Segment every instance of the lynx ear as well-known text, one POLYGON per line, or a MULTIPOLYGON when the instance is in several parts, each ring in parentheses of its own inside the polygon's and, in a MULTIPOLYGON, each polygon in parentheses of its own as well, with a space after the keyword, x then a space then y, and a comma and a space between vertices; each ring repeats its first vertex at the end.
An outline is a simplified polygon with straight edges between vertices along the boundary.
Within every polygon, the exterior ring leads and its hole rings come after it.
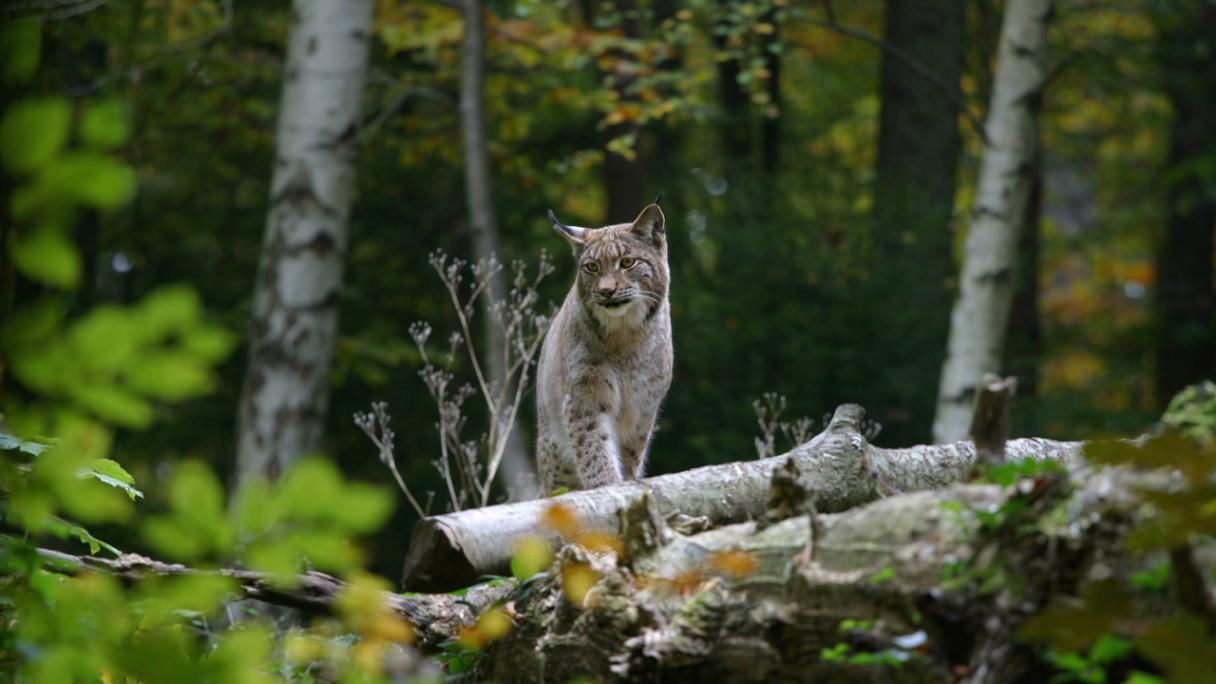
POLYGON ((548 215, 552 222, 554 229, 573 245, 576 250, 584 245, 588 229, 581 227, 565 225, 558 220, 552 210, 548 210, 548 215))
POLYGON ((641 212, 632 224, 630 231, 639 238, 652 242, 657 245, 662 244, 665 236, 665 216, 657 203, 648 206, 641 212))

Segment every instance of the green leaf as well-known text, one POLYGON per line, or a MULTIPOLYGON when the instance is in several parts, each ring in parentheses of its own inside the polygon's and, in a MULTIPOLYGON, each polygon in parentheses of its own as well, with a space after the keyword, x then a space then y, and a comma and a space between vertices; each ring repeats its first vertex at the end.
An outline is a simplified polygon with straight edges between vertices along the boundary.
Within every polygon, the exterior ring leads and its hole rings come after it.
POLYGON ((143 493, 134 487, 134 478, 115 461, 108 459, 95 459, 89 468, 83 471, 83 476, 96 479, 110 486, 123 490, 131 500, 143 497, 143 493))
MULTIPOLYGON (((204 663, 209 673, 204 677, 200 677, 198 681, 231 682, 238 682, 242 684, 271 684, 280 680, 270 675, 267 671, 266 663, 273 662, 274 640, 266 627, 245 625, 224 632, 214 651, 207 655, 204 663)), ((359 678, 344 678, 343 681, 363 681, 359 678)))
POLYGON ((142 528, 143 537, 148 544, 166 557, 176 560, 191 561, 204 557, 210 552, 212 544, 209 536, 202 530, 177 517, 167 516, 152 518, 146 521, 142 528))
POLYGON ((132 168, 108 156, 84 152, 78 152, 67 155, 54 167, 57 172, 71 181, 75 195, 82 204, 101 210, 113 210, 125 204, 134 196, 137 185, 137 178, 132 168))
POLYGON ((335 521, 351 532, 358 534, 366 534, 374 532, 384 525, 393 511, 395 499, 387 488, 359 483, 350 483, 342 496, 342 503, 334 512, 335 521))
POLYGON ((74 537, 89 547, 91 554, 97 554, 98 550, 104 549, 115 556, 121 556, 122 552, 112 545, 94 536, 84 527, 51 515, 47 529, 47 531, 61 538, 74 537))
POLYGON ((309 457, 295 463, 285 472, 276 489, 276 495, 279 504, 287 514, 296 519, 305 520, 326 519, 341 503, 342 477, 336 466, 328 460, 317 457, 309 457))
POLYGON ((1089 659, 1096 664, 1108 664, 1126 658, 1133 649, 1133 645, 1129 640, 1110 634, 1103 634, 1097 641, 1090 650, 1089 659))
POLYGON ((13 435, 4 432, 0 432, 0 450, 16 450, 36 456, 47 450, 48 446, 39 442, 27 441, 13 435))
POLYGON ((221 361, 228 357, 238 342, 238 337, 222 327, 204 324, 195 327, 183 335, 181 339, 181 347, 205 361, 216 363, 221 361))
POLYGON ((212 471, 205 465, 196 461, 186 461, 176 467, 169 484, 168 493, 176 508, 181 511, 188 511, 192 517, 211 526, 225 526, 224 497, 223 487, 212 471))
POLYGON ((55 507, 55 503, 49 492, 43 489, 21 489, 11 494, 6 506, 5 519, 13 521, 22 528, 35 533, 42 532, 48 525, 55 507))
POLYGON ((152 578, 140 582, 134 598, 143 617, 140 628, 144 629, 177 620, 181 610, 213 617, 220 611, 223 601, 236 592, 236 582, 224 576, 198 574, 179 577, 161 578, 152 578))
POLYGON ((102 458, 104 459, 95 459, 90 465, 92 471, 98 474, 103 475, 128 485, 134 485, 135 481, 134 477, 127 472, 122 466, 115 461, 102 458))
POLYGON ((29 80, 37 70, 39 62, 41 45, 41 23, 36 20, 12 21, 0 26, 0 73, 5 83, 21 83, 29 80))
POLYGON ((43 346, 49 339, 60 336, 60 327, 66 313, 66 307, 62 297, 46 297, 38 301, 21 307, 9 317, 0 336, 0 343, 5 351, 11 352, 15 349, 25 346, 43 346))
POLYGON ((11 249, 12 260, 15 268, 29 279, 64 289, 75 288, 80 279, 82 271, 82 262, 78 251, 61 230, 48 227, 40 227, 28 233, 18 235, 13 241, 11 249))
POLYGON ((1133 586, 1151 592, 1159 592, 1165 589, 1171 577, 1172 565, 1168 562, 1162 562, 1148 569, 1137 572, 1131 576, 1130 581, 1133 586))
POLYGON ((117 98, 109 98, 91 106, 85 111, 79 126, 79 135, 84 143, 101 150, 108 150, 123 144, 128 139, 130 132, 129 116, 125 103, 117 98))
POLYGON ((70 327, 67 337, 71 344, 71 353, 85 369, 109 374, 123 369, 127 366, 138 363, 138 322, 127 309, 114 305, 99 305, 70 327))
POLYGON ((208 366, 193 357, 178 353, 168 352, 149 353, 127 371, 125 378, 131 388, 149 397, 168 400, 180 400, 206 393, 213 385, 212 375, 208 366))
POLYGON ((73 398, 82 406, 104 420, 125 427, 141 429, 148 426, 152 419, 152 406, 135 394, 112 383, 98 379, 86 384, 77 385, 72 388, 73 398))
POLYGON ((169 515, 154 517, 146 522, 143 529, 145 539, 160 552, 179 560, 194 560, 209 554, 220 556, 230 553, 234 542, 234 534, 225 514, 223 488, 213 472, 203 464, 193 460, 178 464, 170 478, 166 493, 172 509, 169 515))
POLYGON ((0 122, 0 161, 6 171, 13 175, 29 174, 42 168, 56 156, 68 139, 71 116, 71 103, 64 97, 42 97, 20 100, 10 106, 0 122))
POLYGON ((172 333, 177 333, 194 324, 200 319, 202 312, 202 304, 197 293, 189 285, 174 285, 158 289, 143 299, 134 312, 140 323, 140 328, 145 340, 159 340, 172 333))

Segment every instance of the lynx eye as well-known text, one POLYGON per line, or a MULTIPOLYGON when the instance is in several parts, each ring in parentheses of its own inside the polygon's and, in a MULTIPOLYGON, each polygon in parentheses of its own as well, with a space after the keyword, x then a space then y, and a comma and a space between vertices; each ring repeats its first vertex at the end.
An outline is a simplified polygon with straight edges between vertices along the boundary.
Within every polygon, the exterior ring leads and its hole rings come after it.
POLYGON ((586 272, 594 274, 599 272, 600 268, 598 263, 593 261, 589 261, 584 263, 582 267, 586 272))
POLYGON ((633 267, 637 263, 636 259, 629 257, 625 257, 620 260, 620 267, 623 269, 628 269, 633 267))

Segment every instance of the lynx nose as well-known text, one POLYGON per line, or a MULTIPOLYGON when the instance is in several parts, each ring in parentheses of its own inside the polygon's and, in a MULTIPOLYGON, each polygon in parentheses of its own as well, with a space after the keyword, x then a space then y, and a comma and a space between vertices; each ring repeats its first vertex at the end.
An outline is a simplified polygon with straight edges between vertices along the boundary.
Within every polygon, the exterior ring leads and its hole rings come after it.
POLYGON ((603 297, 610 297, 616 293, 618 289, 616 279, 608 278, 603 278, 597 284, 597 294, 603 297))

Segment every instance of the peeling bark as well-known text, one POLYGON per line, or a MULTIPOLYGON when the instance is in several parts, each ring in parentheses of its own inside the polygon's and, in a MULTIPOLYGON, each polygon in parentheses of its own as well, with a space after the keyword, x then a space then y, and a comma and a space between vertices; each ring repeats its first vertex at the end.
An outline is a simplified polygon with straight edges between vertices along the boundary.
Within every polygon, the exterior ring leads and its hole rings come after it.
POLYGON ((373 2, 369 0, 334 2, 295 0, 276 135, 276 154, 270 193, 270 207, 255 288, 247 368, 238 413, 237 448, 237 479, 256 474, 274 479, 297 457, 319 450, 328 400, 328 380, 337 333, 339 294, 347 236, 347 220, 352 200, 357 127, 368 59, 373 2))
MULTIPOLYGON (((573 510, 587 527, 603 530, 616 530, 620 513, 647 493, 664 517, 674 513, 704 517, 716 525, 760 518, 765 513, 773 471, 792 456, 802 485, 812 492, 817 510, 827 513, 838 512, 881 498, 884 494, 940 488, 968 477, 976 458, 972 442, 882 450, 869 444, 858 430, 865 412, 857 405, 839 406, 828 427, 814 438, 785 455, 762 460, 710 466, 615 486, 571 493, 549 499, 501 505, 425 518, 416 525, 404 565, 404 587, 417 591, 445 591, 470 584, 483 574, 505 574, 518 539, 544 533, 541 519, 548 507, 557 502, 573 510)), ((1067 463, 1079 456, 1083 444, 1030 438, 1009 441, 1004 448, 1008 458, 1053 458, 1067 463)))
POLYGON ((972 220, 965 247, 959 293, 951 315, 946 359, 942 368, 933 434, 934 442, 943 443, 962 439, 967 432, 976 386, 984 372, 999 372, 1013 296, 1017 245, 1031 185, 1037 139, 1037 116, 1047 75, 1047 31, 1053 0, 1012 0, 1006 3, 993 91, 985 128, 989 141, 983 157, 972 220))

